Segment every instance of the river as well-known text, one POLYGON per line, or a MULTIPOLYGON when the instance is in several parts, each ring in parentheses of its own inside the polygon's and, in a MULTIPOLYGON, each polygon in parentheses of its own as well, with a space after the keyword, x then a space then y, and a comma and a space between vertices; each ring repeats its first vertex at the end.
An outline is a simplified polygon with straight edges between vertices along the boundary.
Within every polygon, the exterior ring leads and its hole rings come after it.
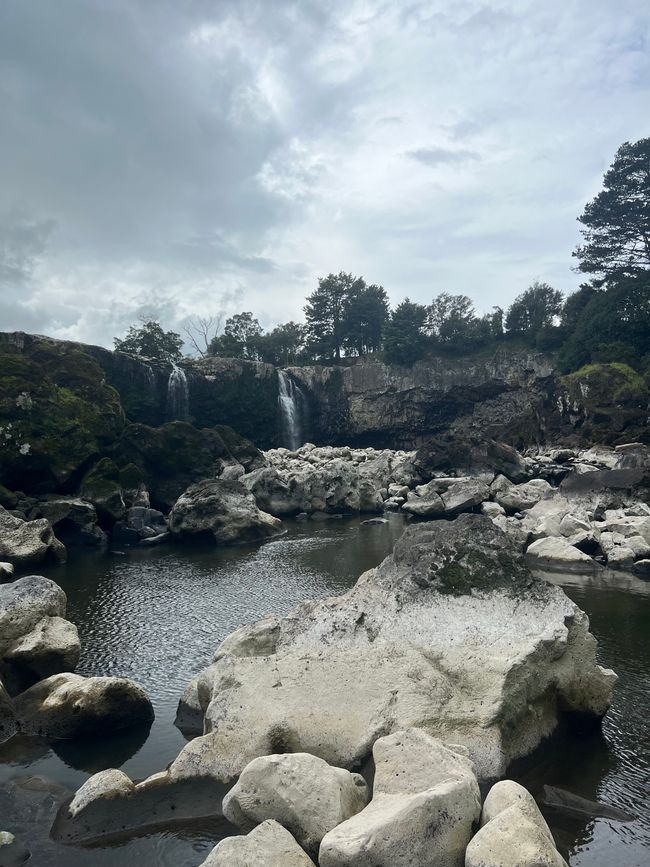
MULTIPOLYGON (((88 849, 65 847, 49 840, 48 829, 65 789, 76 790, 90 774, 107 767, 120 767, 133 778, 142 778, 167 766, 186 741, 173 724, 178 699, 191 677, 207 664, 220 641, 236 627, 269 612, 283 613, 301 600, 343 593, 363 571, 379 563, 389 552, 404 526, 403 516, 391 514, 389 524, 363 524, 359 518, 288 523, 288 533, 261 546, 223 549, 193 547, 74 553, 67 564, 45 571, 68 593, 68 617, 79 629, 83 650, 78 672, 88 675, 124 675, 143 685, 155 705, 156 719, 151 727, 96 740, 48 743, 34 738, 15 738, 0 747, 0 820, 30 844, 35 867, 131 867, 135 859, 143 867, 197 867, 219 838, 232 831, 224 822, 204 823, 192 828, 146 835, 119 844, 88 849)), ((591 799, 598 798, 635 814, 639 818, 623 824, 606 820, 573 820, 546 814, 562 850, 572 867, 637 867, 650 863, 650 737, 646 720, 650 711, 650 585, 624 575, 596 580, 559 579, 570 596, 590 615, 592 630, 599 640, 600 662, 615 669, 620 677, 613 706, 604 723, 602 734, 572 735, 548 743, 515 774, 537 794, 544 783, 566 788, 591 799)))

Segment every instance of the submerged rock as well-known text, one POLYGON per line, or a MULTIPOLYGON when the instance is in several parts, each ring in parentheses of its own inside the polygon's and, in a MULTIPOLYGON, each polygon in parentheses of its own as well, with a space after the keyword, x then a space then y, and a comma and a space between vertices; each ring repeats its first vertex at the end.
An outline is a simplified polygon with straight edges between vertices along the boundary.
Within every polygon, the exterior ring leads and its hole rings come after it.
POLYGON ((64 545, 57 539, 49 522, 45 519, 27 521, 9 514, 4 508, 0 506, 0 559, 14 565, 21 566, 35 565, 47 562, 63 562, 66 557, 66 550, 64 545))
POLYGON ((332 767, 321 759, 305 753, 264 756, 256 759, 246 766, 234 788, 228 793, 223 803, 224 816, 242 830, 248 831, 267 819, 275 819, 292 834, 304 849, 316 856, 322 838, 331 830, 364 808, 369 800, 369 790, 363 778, 344 769, 332 767))
POLYGON ((212 538, 215 543, 221 545, 243 542, 259 541, 282 533, 282 525, 280 520, 262 511, 257 507, 254 496, 239 482, 208 479, 189 487, 174 505, 169 517, 169 529, 176 538, 199 537, 212 538))
POLYGON ((325 836, 320 847, 319 860, 320 867, 446 867, 462 867, 465 850, 480 814, 480 792, 471 761, 420 730, 413 729, 378 739, 372 748, 376 767, 372 801, 364 810, 336 827, 325 836))
POLYGON ((0 562, 0 583, 7 581, 11 581, 13 577, 14 573, 14 567, 12 563, 6 562, 0 562))
POLYGON ((314 863, 301 848, 288 831, 274 820, 269 820, 258 826, 246 836, 229 837, 219 843, 200 867, 314 867, 314 863))
POLYGON ((126 678, 108 677, 85 677, 70 673, 62 673, 44 679, 14 698, 14 708, 22 732, 53 738, 68 738, 106 733, 141 723, 152 722, 154 715, 152 704, 141 687, 126 678))
POLYGON ((595 664, 596 642, 588 631, 588 618, 559 588, 532 577, 514 543, 485 517, 475 515, 413 527, 397 542, 393 555, 359 579, 356 586, 344 596, 301 604, 285 618, 269 616, 230 635, 217 650, 214 663, 192 682, 181 702, 181 713, 189 717, 204 713, 205 734, 188 744, 169 768, 170 778, 178 780, 210 773, 225 782, 237 776, 254 757, 279 752, 309 752, 338 767, 355 768, 369 757, 375 739, 388 732, 417 726, 438 737, 467 747, 481 777, 501 775, 510 760, 529 752, 558 725, 558 713, 573 712, 598 720, 608 709, 616 676, 595 664))
POLYGON ((19 867, 29 859, 31 854, 28 848, 10 832, 4 831, 0 831, 0 867, 19 867))
POLYGON ((540 801, 546 808, 579 818, 603 818, 623 822, 630 822, 636 819, 634 815, 611 805, 586 799, 572 792, 545 784, 540 801))

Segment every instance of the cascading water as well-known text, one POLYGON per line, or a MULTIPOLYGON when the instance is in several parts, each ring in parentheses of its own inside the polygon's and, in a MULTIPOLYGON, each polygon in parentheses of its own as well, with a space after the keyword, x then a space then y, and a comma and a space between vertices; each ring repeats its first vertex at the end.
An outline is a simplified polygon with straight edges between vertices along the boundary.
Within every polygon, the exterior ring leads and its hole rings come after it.
POLYGON ((307 403, 305 394, 285 370, 278 370, 278 400, 284 444, 292 450, 299 448, 305 442, 305 423, 307 403))
POLYGON ((187 421, 189 416, 189 392, 187 380, 185 373, 182 369, 173 363, 171 372, 169 376, 167 388, 167 400, 166 411, 168 419, 175 420, 187 421))

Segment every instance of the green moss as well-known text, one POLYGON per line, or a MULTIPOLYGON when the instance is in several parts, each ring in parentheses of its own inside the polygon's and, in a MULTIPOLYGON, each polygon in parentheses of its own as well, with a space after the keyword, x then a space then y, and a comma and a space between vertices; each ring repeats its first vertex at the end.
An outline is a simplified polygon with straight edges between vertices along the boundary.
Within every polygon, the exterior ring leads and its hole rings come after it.
POLYGON ((124 417, 117 392, 105 384, 102 370, 94 360, 80 349, 46 340, 34 339, 21 351, 15 347, 5 345, 0 352, 0 481, 10 487, 30 491, 64 490, 82 467, 118 436, 124 424, 124 417))
POLYGON ((495 568, 494 552, 491 557, 478 551, 470 551, 466 553, 460 553, 451 560, 435 570, 433 576, 436 588, 440 593, 456 596, 468 595, 474 591, 487 592, 499 587, 515 594, 530 594, 531 580, 528 571, 524 566, 505 554, 499 558, 495 568))
POLYGON ((611 363, 591 363, 570 374, 563 377, 561 381, 573 396, 582 401, 589 407, 598 407, 605 411, 608 406, 637 406, 647 404, 648 389, 643 377, 627 364, 618 362, 611 363))
POLYGON ((119 482, 122 488, 126 490, 135 490, 144 482, 144 476, 142 470, 133 463, 129 463, 119 471, 119 482))

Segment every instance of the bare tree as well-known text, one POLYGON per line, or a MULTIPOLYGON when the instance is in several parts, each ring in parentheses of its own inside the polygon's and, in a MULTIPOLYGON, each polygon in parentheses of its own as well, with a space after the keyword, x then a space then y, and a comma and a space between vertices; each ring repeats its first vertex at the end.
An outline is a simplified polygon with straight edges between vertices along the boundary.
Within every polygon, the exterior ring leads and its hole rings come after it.
POLYGON ((187 338, 189 343, 194 349, 200 357, 205 357, 208 353, 209 347, 212 340, 220 332, 224 314, 220 312, 219 314, 208 317, 204 317, 198 316, 189 318, 183 327, 183 331, 187 338))

